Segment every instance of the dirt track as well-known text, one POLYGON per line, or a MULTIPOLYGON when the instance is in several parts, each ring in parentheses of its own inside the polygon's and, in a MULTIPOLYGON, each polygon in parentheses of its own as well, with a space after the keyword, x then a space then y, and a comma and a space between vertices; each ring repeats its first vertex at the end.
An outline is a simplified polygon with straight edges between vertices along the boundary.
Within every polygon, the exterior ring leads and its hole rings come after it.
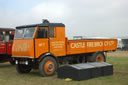
POLYGON ((107 55, 108 56, 121 57, 128 57, 128 51, 116 51, 114 52, 108 52, 107 55))

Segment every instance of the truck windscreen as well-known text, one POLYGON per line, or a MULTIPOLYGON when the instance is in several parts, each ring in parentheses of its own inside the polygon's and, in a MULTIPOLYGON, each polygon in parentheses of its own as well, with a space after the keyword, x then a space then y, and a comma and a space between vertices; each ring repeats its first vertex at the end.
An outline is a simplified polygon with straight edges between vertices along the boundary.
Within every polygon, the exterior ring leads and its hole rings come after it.
POLYGON ((33 38, 33 35, 36 27, 31 27, 29 28, 24 28, 16 29, 15 38, 16 39, 29 39, 33 38))

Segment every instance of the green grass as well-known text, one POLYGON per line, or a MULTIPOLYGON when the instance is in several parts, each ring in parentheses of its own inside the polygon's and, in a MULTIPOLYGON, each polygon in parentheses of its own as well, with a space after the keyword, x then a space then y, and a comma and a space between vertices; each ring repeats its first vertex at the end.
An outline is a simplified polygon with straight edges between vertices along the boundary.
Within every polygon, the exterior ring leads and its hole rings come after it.
POLYGON ((96 78, 88 80, 80 81, 76 81, 66 82, 66 81, 62 79, 58 79, 57 76, 58 75, 55 75, 51 77, 41 77, 38 70, 34 70, 30 73, 26 74, 18 74, 15 69, 15 66, 11 66, 10 64, 6 63, 0 64, 0 85, 128 85, 128 57, 109 57, 108 56, 107 61, 110 63, 114 65, 114 75, 110 76, 96 78))

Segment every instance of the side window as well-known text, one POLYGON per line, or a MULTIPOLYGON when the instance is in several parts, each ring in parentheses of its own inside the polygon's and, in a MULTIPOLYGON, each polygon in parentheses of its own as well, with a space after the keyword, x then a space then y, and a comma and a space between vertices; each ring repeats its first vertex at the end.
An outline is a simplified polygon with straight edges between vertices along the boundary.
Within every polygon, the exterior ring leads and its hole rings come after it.
POLYGON ((14 39, 14 35, 12 34, 10 34, 10 38, 9 36, 10 40, 13 40, 14 39))
POLYGON ((4 39, 4 37, 3 32, 0 32, 0 41, 3 41, 4 39))
POLYGON ((49 35, 50 37, 54 37, 54 27, 49 27, 49 35))
POLYGON ((37 38, 47 38, 47 28, 39 28, 37 35, 37 38))

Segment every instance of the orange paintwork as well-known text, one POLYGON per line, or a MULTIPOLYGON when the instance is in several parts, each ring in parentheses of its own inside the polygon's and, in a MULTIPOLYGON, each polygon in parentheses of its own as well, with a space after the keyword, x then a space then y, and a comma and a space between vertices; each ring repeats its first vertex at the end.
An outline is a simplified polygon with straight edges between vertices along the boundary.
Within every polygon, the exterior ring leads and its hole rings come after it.
POLYGON ((36 54, 35 58, 37 58, 44 53, 48 52, 48 39, 35 39, 35 56, 36 54))
POLYGON ((52 74, 54 72, 55 68, 55 66, 53 62, 51 61, 47 61, 44 66, 44 71, 45 69, 46 74, 52 74))
POLYGON ((85 44, 84 40, 69 40, 67 46, 68 47, 67 51, 67 55, 70 54, 74 54, 85 53, 86 51, 86 46, 85 48, 86 42, 85 44), (76 45, 77 43, 77 47, 76 45))
POLYGON ((100 40, 69 40, 68 43, 67 47, 68 45, 67 49, 68 48, 67 50, 67 54, 72 54, 87 53, 101 51, 107 51, 116 50, 117 48, 117 39, 102 39, 100 40))
POLYGON ((35 38, 37 34, 39 27, 37 26, 34 33, 33 37, 35 38))
POLYGON ((117 39, 112 39, 114 40, 110 39, 106 39, 105 41, 104 39, 104 51, 109 51, 110 50, 118 48, 117 47, 117 39))
MULTIPOLYGON (((33 36, 33 39, 24 39, 14 40, 13 46, 12 55, 18 57, 23 57, 38 58, 43 54, 49 52, 55 55, 56 56, 64 56, 74 54, 88 53, 100 51, 107 51, 116 50, 117 46, 117 39, 108 39, 92 40, 67 40, 69 39, 65 37, 65 28, 63 27, 54 27, 54 37, 50 38, 47 34, 48 38, 36 38, 37 33, 38 29, 38 27, 37 26, 33 36)), ((45 27, 43 28, 47 28, 48 30, 51 28, 45 27)), ((50 32, 46 33, 49 34, 49 33, 50 32)), ((42 28, 44 27, 39 27, 42 28)))
POLYGON ((14 39, 12 51, 12 55, 16 57, 27 57, 34 58, 34 40, 32 39, 24 39, 20 40, 22 39, 17 40, 19 39, 15 40, 14 39))
POLYGON ((57 56, 65 56, 66 54, 66 50, 65 46, 66 48, 65 43, 65 31, 64 27, 56 27, 54 32, 55 36, 54 38, 50 38, 50 52, 57 56))
MULTIPOLYGON (((35 58, 37 58, 41 56, 43 54, 49 51, 49 50, 48 47, 49 49, 48 45, 49 41, 48 43, 48 38, 36 38, 37 32, 39 28, 39 27, 37 27, 34 34, 35 42, 35 58)), ((48 30, 48 27, 40 27, 41 28, 47 28, 48 30)), ((47 31, 47 36, 49 36, 48 33, 47 31)))

